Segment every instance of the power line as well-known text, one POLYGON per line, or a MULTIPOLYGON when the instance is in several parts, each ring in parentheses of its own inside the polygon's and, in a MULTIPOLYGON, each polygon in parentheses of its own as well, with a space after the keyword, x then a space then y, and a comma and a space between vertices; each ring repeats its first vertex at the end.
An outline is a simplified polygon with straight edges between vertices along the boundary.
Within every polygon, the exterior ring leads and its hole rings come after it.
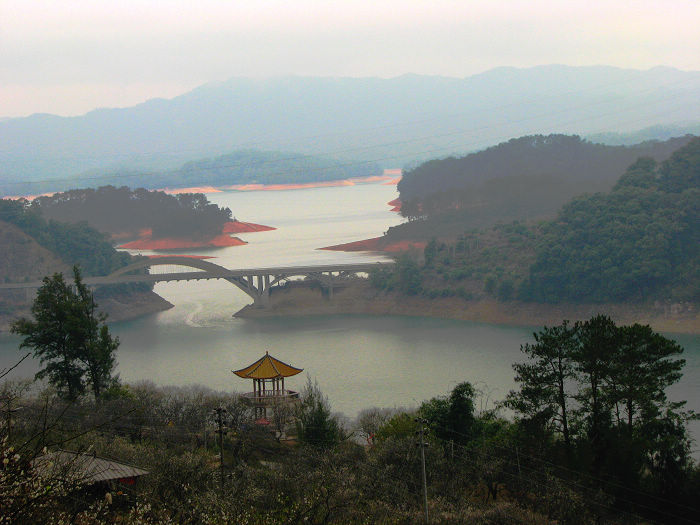
MULTIPOLYGON (((652 498, 662 503, 684 508, 687 510, 693 511, 697 510, 687 506, 646 492, 644 492, 593 476, 583 471, 574 470, 538 457, 522 453, 516 449, 494 443, 490 443, 489 445, 511 453, 521 454, 533 460, 538 461, 551 467, 564 470, 576 475, 582 475, 587 477, 602 484, 613 485, 617 487, 637 494, 645 498, 652 498)), ((628 500, 618 495, 618 499, 627 503, 644 507, 655 512, 664 512, 635 501, 628 500)), ((449 428, 439 425, 435 425, 436 428, 470 439, 472 437, 449 428)), ((589 488, 572 481, 567 481, 563 478, 556 476, 560 481, 572 484, 582 489, 589 490, 589 488)), ((680 519, 693 523, 700 523, 696 521, 691 520, 671 514, 665 513, 667 515, 676 519, 680 519)), ((505 458, 488 454, 485 450, 481 452, 494 458, 502 459, 512 464, 512 459, 505 458)), ((445 441, 437 437, 444 445, 445 441)), ((458 444, 458 446, 467 447, 458 444)))

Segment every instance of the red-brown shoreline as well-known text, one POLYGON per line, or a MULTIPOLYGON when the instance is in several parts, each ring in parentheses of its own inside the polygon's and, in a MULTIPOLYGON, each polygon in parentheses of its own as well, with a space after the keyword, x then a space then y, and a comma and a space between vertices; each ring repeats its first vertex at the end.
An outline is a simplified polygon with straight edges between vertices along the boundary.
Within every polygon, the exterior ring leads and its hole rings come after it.
POLYGON ((414 241, 409 241, 387 242, 383 236, 374 238, 336 245, 320 248, 322 250, 352 252, 363 251, 377 251, 389 253, 397 253, 414 250, 424 250, 426 242, 414 241))
MULTIPOLYGON (((224 223, 221 234, 209 239, 202 240, 198 240, 174 238, 161 238, 153 239, 151 229, 143 230, 139 232, 136 239, 118 246, 118 248, 123 249, 158 250, 172 250, 196 248, 213 248, 220 247, 241 246, 248 243, 237 237, 230 236, 233 233, 250 233, 276 230, 276 228, 258 224, 235 220, 224 223)), ((129 234, 117 234, 112 238, 123 238, 129 234)))

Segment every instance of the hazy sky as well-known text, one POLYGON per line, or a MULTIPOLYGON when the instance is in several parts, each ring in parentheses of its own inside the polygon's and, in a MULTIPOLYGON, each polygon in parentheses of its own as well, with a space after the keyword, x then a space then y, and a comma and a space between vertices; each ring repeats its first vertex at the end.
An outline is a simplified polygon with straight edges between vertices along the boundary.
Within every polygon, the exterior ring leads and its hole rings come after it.
POLYGON ((396 76, 408 72, 463 77, 499 66, 525 67, 544 64, 593 65, 603 64, 643 69, 661 65, 700 71, 700 0, 459 0, 286 0, 85 0, 0 0, 0 117, 28 115, 37 111, 76 116, 96 107, 128 106, 157 96, 173 97, 203 83, 239 76, 315 75, 326 76, 396 76))

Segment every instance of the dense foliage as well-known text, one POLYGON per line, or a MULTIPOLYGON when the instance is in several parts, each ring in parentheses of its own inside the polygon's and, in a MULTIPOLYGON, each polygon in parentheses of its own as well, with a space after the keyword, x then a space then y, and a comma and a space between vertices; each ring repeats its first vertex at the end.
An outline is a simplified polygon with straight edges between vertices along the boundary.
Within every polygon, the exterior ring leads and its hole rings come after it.
POLYGON ((579 197, 566 205, 555 220, 545 225, 538 240, 537 259, 521 292, 523 299, 539 301, 640 301, 661 297, 696 301, 700 299, 700 207, 700 138, 696 138, 659 165, 651 159, 643 158, 634 163, 620 179, 611 193, 579 197))
POLYGON ((0 200, 0 220, 14 224, 44 247, 55 253, 66 262, 72 265, 77 263, 85 275, 106 275, 119 268, 128 264, 131 259, 129 254, 116 251, 112 245, 103 234, 83 222, 71 224, 45 219, 38 207, 31 205, 27 200, 0 200))
POLYGON ((110 233, 137 232, 144 229, 151 229, 154 238, 172 237, 187 238, 212 237, 220 233, 224 224, 231 219, 231 211, 209 202, 203 194, 184 193, 175 196, 159 191, 151 191, 140 188, 133 190, 127 187, 102 186, 96 189, 89 188, 72 190, 38 198, 32 203, 32 208, 38 209, 46 218, 69 223, 79 223, 83 220, 100 231, 110 233))
POLYGON ((680 346, 642 326, 618 327, 602 316, 587 322, 543 329, 522 349, 526 362, 515 365, 519 389, 511 393, 506 403, 516 410, 517 419, 509 419, 468 381, 461 382, 448 393, 425 401, 416 409, 365 409, 353 424, 340 425, 317 386, 309 382, 297 414, 303 429, 296 440, 279 442, 269 428, 252 424, 253 411, 234 394, 216 393, 201 387, 157 387, 146 382, 112 389, 99 405, 86 396, 68 404, 49 389, 32 393, 24 382, 5 382, 1 390, 13 423, 0 442, 0 458, 7 459, 0 471, 0 506, 15 522, 70 523, 417 523, 422 517, 421 451, 416 445, 416 429, 425 426, 428 503, 431 523, 577 523, 691 523, 699 513, 700 471, 690 458, 686 420, 679 404, 667 402, 665 390, 681 376, 680 346), (87 486, 65 484, 66 475, 40 478, 30 462, 44 447, 82 450, 147 469, 150 473, 133 485, 87 486), (558 379, 562 379, 569 426, 568 439, 562 433, 558 379), (216 408, 224 408, 223 466, 219 462, 216 408), (13 413, 9 409, 21 403, 23 410, 13 413))
MULTIPOLYGON (((700 299, 700 158, 700 138, 694 138, 660 165, 651 158, 640 158, 629 167, 610 192, 579 196, 565 205, 554 220, 524 223, 516 221, 497 225, 485 231, 466 230, 468 223, 452 222, 452 228, 465 227, 451 240, 436 241, 434 233, 421 258, 404 256, 398 259, 395 268, 372 274, 371 281, 375 287, 386 290, 396 290, 410 295, 423 294, 431 298, 455 296, 471 298, 495 297, 502 301, 517 299, 534 302, 683 302, 697 303, 700 299)), ((415 222, 427 227, 455 217, 441 216, 437 219, 415 222)))
MULTIPOLYGON (((642 155, 662 161, 674 151, 689 141, 690 137, 675 138, 664 142, 650 142, 629 146, 609 146, 587 142, 577 136, 555 135, 536 135, 518 138, 464 157, 432 160, 406 172, 398 186, 402 203, 401 213, 411 221, 418 218, 426 219, 432 230, 450 228, 449 223, 458 223, 461 228, 457 233, 475 227, 487 227, 499 222, 545 217, 555 213, 566 201, 583 192, 608 191, 625 168, 642 155)), ((426 229, 417 224, 409 224, 392 230, 394 236, 419 235, 426 229)))
POLYGON ((117 381, 113 374, 116 363, 115 352, 119 345, 119 339, 112 337, 105 322, 106 315, 98 311, 93 294, 83 283, 78 267, 74 267, 74 281, 72 285, 65 282, 62 274, 45 277, 31 308, 33 319, 21 318, 12 323, 12 332, 21 335, 23 339, 20 348, 30 348, 45 367, 36 374, 37 380, 46 377, 68 400, 75 400, 89 387, 97 400, 117 381))
POLYGON ((427 243, 422 255, 407 253, 397 258, 394 267, 375 270, 370 275, 370 283, 376 288, 390 292, 396 291, 409 295, 421 295, 430 299, 456 297, 468 300, 495 297, 503 301, 508 301, 516 298, 517 288, 527 273, 529 266, 535 261, 534 242, 538 235, 538 229, 514 221, 510 224, 498 225, 484 232, 472 231, 463 233, 454 241, 438 241, 434 238, 427 243))
POLYGON ((613 487, 617 485, 670 498, 679 493, 688 482, 687 467, 690 461, 690 441, 684 423, 695 415, 683 411, 684 402, 669 402, 665 390, 679 380, 685 361, 677 357, 684 351, 677 343, 653 332, 647 325, 617 326, 606 316, 597 316, 587 321, 545 328, 534 335, 535 342, 520 347, 529 361, 514 365, 520 389, 509 394, 506 404, 520 415, 522 424, 537 434, 555 436, 549 454, 568 467, 583 471, 594 479, 605 479, 612 494, 620 494, 613 487))

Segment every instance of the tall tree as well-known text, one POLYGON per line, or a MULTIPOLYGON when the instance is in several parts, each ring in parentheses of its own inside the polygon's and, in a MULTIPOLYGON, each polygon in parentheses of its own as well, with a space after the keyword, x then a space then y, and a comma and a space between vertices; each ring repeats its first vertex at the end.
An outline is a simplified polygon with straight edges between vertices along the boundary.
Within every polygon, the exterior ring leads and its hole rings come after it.
POLYGON ((521 349, 529 358, 527 362, 515 365, 520 390, 511 392, 505 404, 523 415, 524 421, 550 427, 564 436, 571 459, 575 459, 592 471, 597 479, 614 479, 623 486, 638 486, 647 481, 656 483, 669 493, 682 484, 689 460, 689 443, 685 423, 696 415, 682 410, 683 403, 668 402, 665 390, 680 379, 684 361, 677 357, 684 351, 678 344, 656 333, 648 326, 635 325, 618 327, 609 317, 598 315, 585 322, 578 322, 571 326, 565 322, 558 327, 546 328, 535 334, 535 344, 522 345, 521 349))
POLYGON ((530 358, 528 362, 512 365, 516 373, 515 381, 521 384, 520 391, 510 391, 505 405, 532 419, 538 419, 561 434, 568 452, 571 448, 570 412, 571 408, 570 386, 575 376, 574 364, 572 354, 576 347, 576 338, 577 328, 564 321, 562 325, 553 327, 545 327, 538 333, 533 334, 536 343, 521 345, 521 351, 530 358))
POLYGON ((610 370, 610 394, 615 405, 618 425, 625 424, 630 434, 635 424, 658 417, 662 413, 667 400, 665 389, 680 379, 685 360, 674 358, 683 352, 683 348, 675 342, 656 333, 648 326, 635 325, 618 327, 619 343, 610 370))
POLYGON ((118 337, 113 338, 105 324, 106 315, 98 312, 92 293, 84 284, 77 266, 73 268, 75 282, 72 286, 65 281, 62 274, 55 274, 51 277, 45 277, 31 309, 33 319, 21 318, 12 324, 12 331, 24 337, 19 348, 33 348, 35 357, 47 365, 35 375, 38 380, 45 377, 70 400, 76 400, 89 386, 97 400, 114 381, 115 352, 119 345, 118 337))
POLYGON ((612 373, 614 360, 620 343, 619 329, 608 316, 598 315, 582 323, 577 323, 578 333, 578 344, 573 353, 574 359, 579 381, 579 389, 575 397, 581 406, 578 411, 586 429, 585 439, 590 445, 593 472, 599 476, 602 472, 606 460, 610 459, 612 419, 611 409, 613 405, 611 391, 606 387, 615 379, 612 373))

